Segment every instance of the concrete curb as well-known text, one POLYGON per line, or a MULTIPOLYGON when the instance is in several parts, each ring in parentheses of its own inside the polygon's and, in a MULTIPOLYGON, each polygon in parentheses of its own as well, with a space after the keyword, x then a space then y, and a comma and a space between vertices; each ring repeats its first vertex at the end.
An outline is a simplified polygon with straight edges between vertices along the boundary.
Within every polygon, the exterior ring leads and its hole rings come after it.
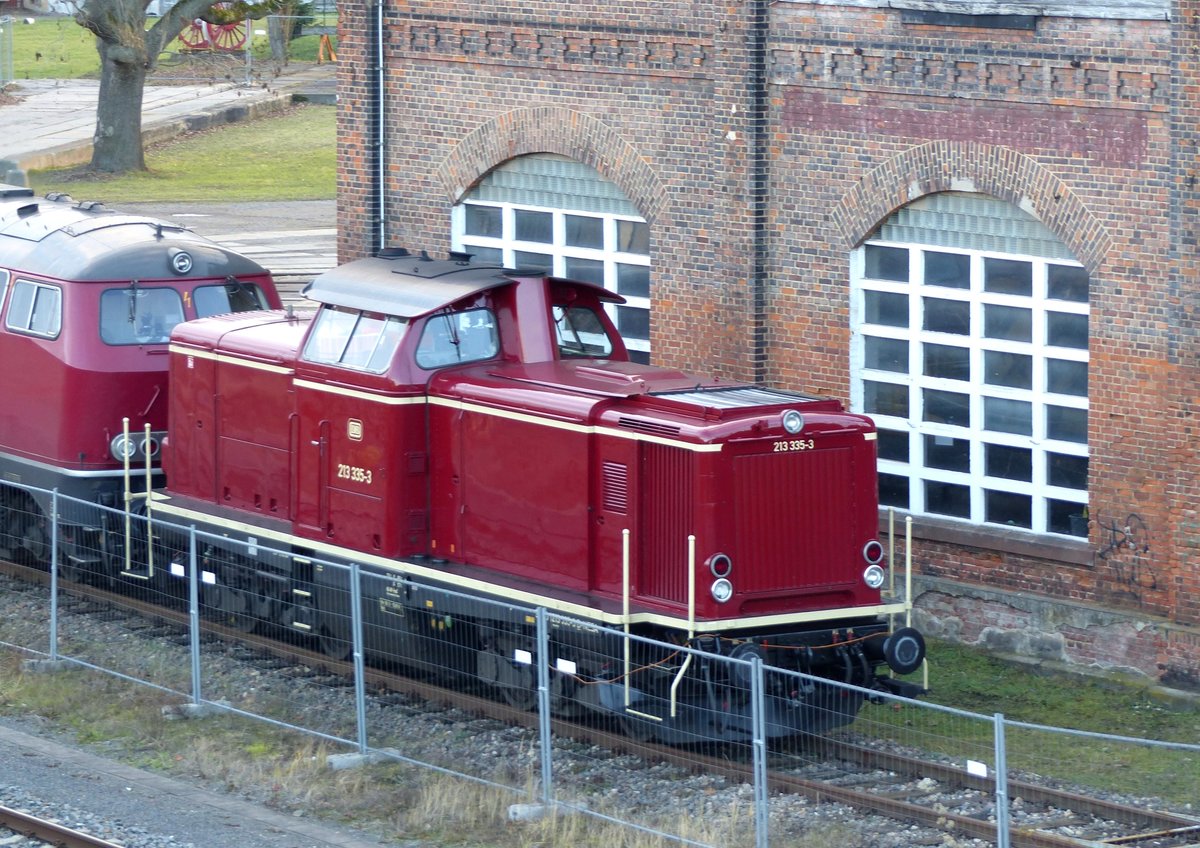
MULTIPOLYGON (((175 119, 159 122, 143 127, 142 135, 143 143, 147 145, 171 140, 187 133, 261 117, 283 110, 293 102, 293 94, 288 91, 278 91, 266 96, 258 95, 244 103, 235 103, 221 106, 175 119)), ((17 156, 10 161, 23 173, 33 170, 70 167, 90 163, 92 154, 92 142, 88 141, 67 143, 38 152, 17 156)))

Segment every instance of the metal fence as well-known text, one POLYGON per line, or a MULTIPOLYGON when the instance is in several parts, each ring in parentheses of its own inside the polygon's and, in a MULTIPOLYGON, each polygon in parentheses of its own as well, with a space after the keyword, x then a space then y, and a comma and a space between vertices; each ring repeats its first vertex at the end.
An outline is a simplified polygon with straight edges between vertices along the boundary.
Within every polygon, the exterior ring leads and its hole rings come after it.
POLYGON ((752 654, 739 660, 609 631, 520 604, 493 602, 485 618, 493 624, 468 633, 453 610, 478 609, 481 600, 407 577, 382 576, 356 564, 328 562, 247 543, 243 552, 301 572, 324 587, 320 600, 327 624, 317 633, 303 613, 281 622, 278 605, 240 590, 224 557, 237 555, 238 542, 43 491, 0 482, 0 559, 52 564, 43 617, 33 626, 0 620, 0 645, 98 671, 159 690, 167 701, 254 718, 345 746, 347 750, 417 765, 511 792, 514 800, 579 813, 692 845, 744 844, 751 829, 756 847, 786 842, 804 829, 802 815, 768 784, 768 768, 837 784, 839 764, 827 757, 822 744, 855 742, 958 768, 986 787, 1003 848, 1009 844, 1010 781, 1023 774, 1085 787, 1116 779, 1141 795, 1172 797, 1200 786, 1200 746, 1159 743, 1031 725, 868 691, 766 666, 752 654), (513 709, 538 715, 537 731, 497 730, 525 735, 519 758, 474 738, 469 759, 434 730, 403 720, 403 707, 376 687, 376 668, 401 666, 438 678, 484 681, 513 709), (645 788, 647 764, 639 758, 580 744, 555 730, 555 720, 581 704, 601 704, 620 714, 620 730, 633 740, 663 735, 661 719, 683 709, 669 740, 694 760, 706 762, 713 746, 688 745, 719 729, 728 736, 713 764, 749 763, 749 778, 719 807, 708 806, 703 785, 683 771, 665 777, 653 792, 625 792, 623 774, 645 788), (670 674, 688 662, 712 664, 725 682, 718 711, 693 702, 630 698, 637 675, 670 674), (230 651, 260 652, 268 638, 348 664, 346 674, 293 676, 231 670, 230 651), (138 588, 106 607, 110 639, 74 630, 59 613, 65 603, 82 603, 64 584, 109 584, 119 571, 123 583, 138 588), (186 614, 169 639, 154 639, 132 651, 122 645, 132 633, 152 625, 132 602, 150 602, 186 614), (819 733, 802 745, 786 744, 780 731, 797 709, 819 733), (147 533, 181 555, 150 562, 133 548, 147 533), (690 804, 691 815, 663 815, 690 804), (609 664, 605 674, 576 673, 609 664), (662 803, 673 792, 680 804, 662 803))
POLYGON ((275 15, 225 24, 210 24, 198 18, 190 24, 159 55, 157 68, 148 81, 152 84, 167 84, 187 82, 232 83, 247 85, 265 85, 292 69, 313 64, 336 62, 336 10, 317 10, 312 15, 296 16, 275 15))
POLYGON ((0 16, 0 91, 14 81, 13 40, 13 28, 16 22, 12 16, 0 16))

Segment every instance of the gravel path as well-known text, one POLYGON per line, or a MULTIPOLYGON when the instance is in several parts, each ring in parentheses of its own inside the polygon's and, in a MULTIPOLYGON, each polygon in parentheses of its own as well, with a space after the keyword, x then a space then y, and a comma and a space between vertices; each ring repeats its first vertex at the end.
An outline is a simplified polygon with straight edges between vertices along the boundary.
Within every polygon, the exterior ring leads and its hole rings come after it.
POLYGON ((340 829, 267 810, 263 807, 124 765, 50 739, 50 730, 35 719, 0 718, 0 804, 43 816, 48 816, 77 829, 115 841, 128 848, 360 848, 378 848, 385 844, 349 829, 340 829))

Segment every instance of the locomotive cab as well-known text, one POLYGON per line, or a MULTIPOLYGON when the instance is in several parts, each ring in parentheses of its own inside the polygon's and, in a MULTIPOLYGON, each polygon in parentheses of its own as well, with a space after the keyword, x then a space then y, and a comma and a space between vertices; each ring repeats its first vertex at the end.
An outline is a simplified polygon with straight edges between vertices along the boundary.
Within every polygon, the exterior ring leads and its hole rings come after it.
MULTIPOLYGON (((159 449, 168 424, 167 345, 172 328, 183 321, 224 312, 278 308, 281 304, 267 271, 258 264, 175 225, 142 216, 120 214, 98 203, 77 203, 64 194, 35 199, 29 188, 0 185, 0 361, 21 364, 5 371, 5 403, 0 410, 0 470, 6 480, 92 502, 117 505, 125 461, 157 471, 159 449)), ((0 548, 21 548, 23 557, 43 563, 50 549, 39 516, 49 515, 51 497, 43 492, 6 489, 0 493, 0 548)), ((66 559, 83 557, 81 535, 71 530, 63 538, 66 559)))

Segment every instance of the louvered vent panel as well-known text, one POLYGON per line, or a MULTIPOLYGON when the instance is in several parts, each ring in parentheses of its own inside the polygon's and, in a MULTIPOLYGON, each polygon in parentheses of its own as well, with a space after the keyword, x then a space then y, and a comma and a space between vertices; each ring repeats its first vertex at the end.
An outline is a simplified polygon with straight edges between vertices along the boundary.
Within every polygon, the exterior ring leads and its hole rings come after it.
POLYGON ((602 468, 602 505, 604 510, 621 514, 627 514, 628 506, 628 467, 622 463, 604 462, 602 468))
POLYGON ((804 452, 756 454, 737 458, 734 476, 738 555, 735 559, 732 579, 740 591, 776 591, 825 585, 836 579, 832 571, 844 569, 850 545, 842 528, 846 527, 854 504, 847 480, 852 480, 852 451, 846 448, 804 452))
POLYGON ((678 448, 644 443, 642 447, 642 493, 640 561, 636 584, 639 594, 680 602, 687 602, 687 537, 692 531, 692 505, 694 496, 693 459, 689 452, 678 448))

